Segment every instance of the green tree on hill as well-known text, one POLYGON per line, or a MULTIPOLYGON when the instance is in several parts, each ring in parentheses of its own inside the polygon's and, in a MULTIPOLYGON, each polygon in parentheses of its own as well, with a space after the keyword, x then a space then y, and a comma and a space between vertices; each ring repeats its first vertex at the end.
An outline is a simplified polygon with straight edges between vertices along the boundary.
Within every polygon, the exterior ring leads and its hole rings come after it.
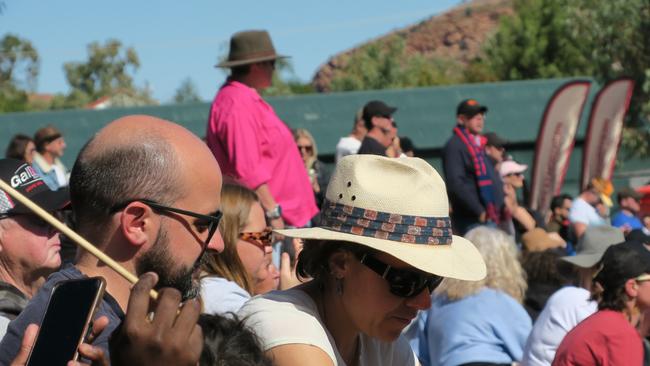
POLYGON ((30 41, 19 37, 13 34, 6 34, 0 41, 0 112, 11 112, 24 111, 28 109, 28 101, 27 94, 35 89, 39 70, 39 58, 38 53, 30 41))

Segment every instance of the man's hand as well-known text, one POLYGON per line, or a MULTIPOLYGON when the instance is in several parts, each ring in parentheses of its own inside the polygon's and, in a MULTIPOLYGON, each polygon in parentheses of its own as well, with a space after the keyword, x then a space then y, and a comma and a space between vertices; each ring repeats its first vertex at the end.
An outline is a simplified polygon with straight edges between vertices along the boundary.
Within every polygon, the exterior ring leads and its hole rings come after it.
POLYGON ((481 223, 485 223, 487 219, 486 213, 485 211, 481 213, 479 217, 479 222, 481 223))
POLYGON ((181 293, 175 289, 165 288, 159 291, 159 298, 154 304, 150 304, 149 291, 154 287, 158 280, 157 274, 147 273, 142 275, 131 291, 125 319, 120 328, 115 331, 110 341, 111 365, 180 365, 197 366, 203 346, 203 336, 201 328, 197 323, 200 313, 200 306, 197 300, 189 300, 181 305, 181 293))

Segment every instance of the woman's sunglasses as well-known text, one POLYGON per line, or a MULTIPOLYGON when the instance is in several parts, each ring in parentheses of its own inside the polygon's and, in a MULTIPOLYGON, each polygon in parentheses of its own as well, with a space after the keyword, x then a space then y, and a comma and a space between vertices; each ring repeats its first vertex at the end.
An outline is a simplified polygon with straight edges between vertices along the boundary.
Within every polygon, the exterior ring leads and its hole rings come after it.
POLYGON ((270 247, 273 242, 273 233, 271 228, 267 227, 261 232, 243 232, 239 234, 239 238, 244 241, 248 242, 258 247, 264 251, 266 247, 270 247))
POLYGON ((389 265, 377 259, 366 253, 361 257, 360 262, 376 273, 387 281, 389 285, 390 292, 397 296, 407 298, 415 296, 419 294, 427 287, 431 294, 444 278, 442 277, 409 270, 393 268, 389 265))
POLYGON ((313 146, 311 145, 298 145, 298 149, 301 151, 303 150, 308 153, 312 153, 313 151, 313 146))

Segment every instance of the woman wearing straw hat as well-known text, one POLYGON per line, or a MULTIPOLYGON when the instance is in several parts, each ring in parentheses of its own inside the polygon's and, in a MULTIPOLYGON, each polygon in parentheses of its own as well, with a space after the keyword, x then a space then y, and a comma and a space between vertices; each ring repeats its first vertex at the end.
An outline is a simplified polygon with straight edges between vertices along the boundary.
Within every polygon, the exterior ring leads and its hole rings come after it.
POLYGON ((415 365, 417 361, 407 342, 399 335, 419 311, 431 306, 430 292, 446 277, 468 280, 480 280, 486 275, 486 268, 480 253, 468 240, 452 235, 445 185, 439 174, 423 160, 415 158, 392 159, 371 155, 352 155, 340 160, 328 186, 322 212, 322 226, 308 229, 279 230, 282 235, 304 239, 304 247, 298 259, 298 275, 314 279, 290 290, 273 292, 250 300, 239 313, 261 338, 265 351, 280 365, 415 365))

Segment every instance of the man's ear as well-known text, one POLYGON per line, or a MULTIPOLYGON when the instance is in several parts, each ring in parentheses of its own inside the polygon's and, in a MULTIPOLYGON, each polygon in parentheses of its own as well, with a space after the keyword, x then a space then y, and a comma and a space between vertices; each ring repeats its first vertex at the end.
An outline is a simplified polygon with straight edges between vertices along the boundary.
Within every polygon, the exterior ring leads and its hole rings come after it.
POLYGON ((466 117, 463 115, 457 115, 457 123, 462 126, 464 126, 464 125, 466 121, 466 117))
POLYGON ((636 298, 638 294, 638 285, 635 279, 630 279, 625 282, 625 291, 629 298, 636 298))
POLYGON ((149 239, 158 232, 158 220, 154 220, 156 216, 151 208, 142 202, 135 201, 131 203, 123 210, 119 220, 120 220, 120 227, 123 235, 132 245, 139 246, 146 244, 149 239))

